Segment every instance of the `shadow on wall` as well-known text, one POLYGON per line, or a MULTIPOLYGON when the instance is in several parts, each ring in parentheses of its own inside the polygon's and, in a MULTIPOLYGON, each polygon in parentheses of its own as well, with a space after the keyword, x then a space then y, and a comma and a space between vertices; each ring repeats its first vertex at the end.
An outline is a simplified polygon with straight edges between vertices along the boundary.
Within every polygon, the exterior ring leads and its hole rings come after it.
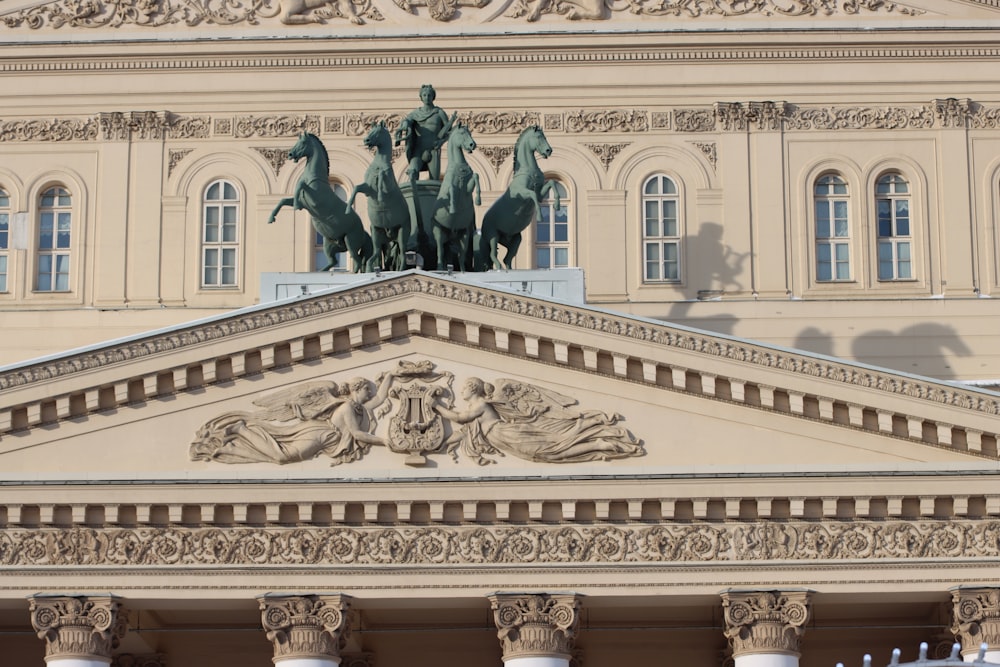
MULTIPOLYGON (((917 372, 923 374, 938 374, 951 368, 949 359, 956 357, 969 357, 973 352, 963 341, 954 328, 940 323, 923 323, 906 327, 896 332, 886 329, 871 330, 853 338, 849 358, 859 362, 909 372, 917 372)), ((835 357, 833 336, 815 327, 808 327, 799 333, 794 343, 796 348, 835 357)))
POLYGON ((739 318, 727 313, 717 315, 690 317, 689 313, 693 305, 700 302, 687 301, 673 303, 669 311, 663 319, 668 322, 677 323, 713 332, 732 335, 739 318))
POLYGON ((697 258, 696 264, 689 273, 692 284, 697 290, 718 290, 725 291, 733 289, 741 291, 745 288, 739 278, 744 270, 744 264, 751 253, 736 253, 730 246, 723 243, 723 228, 721 224, 710 222, 700 224, 697 236, 685 238, 687 258, 697 258))

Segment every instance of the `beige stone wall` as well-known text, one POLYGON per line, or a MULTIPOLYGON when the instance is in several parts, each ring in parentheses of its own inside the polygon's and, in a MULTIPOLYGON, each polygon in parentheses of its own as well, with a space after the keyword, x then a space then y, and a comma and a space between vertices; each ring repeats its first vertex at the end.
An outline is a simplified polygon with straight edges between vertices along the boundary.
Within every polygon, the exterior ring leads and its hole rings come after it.
MULTIPOLYGON (((1000 376, 989 297, 1000 287, 998 218, 1000 90, 992 78, 992 25, 999 13, 984 4, 917 2, 910 5, 817 17, 770 15, 632 18, 612 9, 602 21, 574 25, 546 9, 538 25, 557 34, 540 34, 513 11, 466 10, 446 21, 390 10, 358 27, 338 18, 331 26, 336 38, 321 37, 318 26, 262 25, 287 39, 267 39, 251 24, 145 27, 128 20, 112 42, 104 30, 9 19, 8 35, 27 41, 0 49, 5 85, 0 175, 20 241, 8 251, 8 290, 0 295, 4 327, 18 334, 0 341, 0 364, 255 303, 260 272, 310 270, 313 236, 306 214, 283 211, 271 227, 263 223, 278 198, 290 194, 302 168, 280 158, 303 128, 318 133, 330 151, 332 177, 348 188, 360 182, 370 159, 360 142, 365 127, 373 118, 395 122, 415 105, 420 82, 436 84, 439 104, 470 121, 481 149, 470 158, 483 183, 483 212, 510 182, 512 163, 504 155, 526 123, 542 124, 555 151, 541 166, 570 193, 573 262, 586 270, 588 300, 611 308, 789 345, 809 340, 808 349, 944 378, 989 379, 1000 376), (668 174, 679 186, 681 206, 681 277, 676 283, 643 281, 640 189, 648 176, 668 174), (233 288, 211 289, 200 285, 201 197, 208 183, 228 178, 240 192, 238 276, 233 288), (878 281, 872 192, 875 178, 896 170, 912 184, 913 280, 878 281), (811 190, 816 178, 832 170, 842 175, 850 187, 852 277, 848 282, 817 283, 811 190), (73 193, 73 243, 69 292, 35 291, 37 196, 54 183, 73 193), (430 21, 440 32, 417 41, 403 35, 430 21), (75 59, 67 61, 57 39, 75 42, 75 59), (501 36, 488 26, 516 23, 521 27, 501 36), (882 331, 907 338, 907 346, 894 345, 882 331), (574 33, 576 25, 594 26, 595 32, 574 33), (617 30, 637 28, 624 42, 617 30)), ((530 232, 518 265, 531 263, 530 232)))

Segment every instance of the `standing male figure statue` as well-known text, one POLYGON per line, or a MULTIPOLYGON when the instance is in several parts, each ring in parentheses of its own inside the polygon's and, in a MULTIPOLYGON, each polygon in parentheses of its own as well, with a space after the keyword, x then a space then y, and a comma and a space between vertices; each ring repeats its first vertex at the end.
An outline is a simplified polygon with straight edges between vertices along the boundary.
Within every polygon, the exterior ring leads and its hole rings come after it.
POLYGON ((395 132, 395 145, 406 141, 406 155, 409 163, 407 173, 411 182, 415 183, 421 171, 427 171, 430 180, 441 180, 441 147, 447 140, 453 124, 457 117, 457 112, 449 119, 445 111, 435 105, 436 91, 432 85, 426 84, 421 87, 420 96, 423 105, 409 113, 395 132))

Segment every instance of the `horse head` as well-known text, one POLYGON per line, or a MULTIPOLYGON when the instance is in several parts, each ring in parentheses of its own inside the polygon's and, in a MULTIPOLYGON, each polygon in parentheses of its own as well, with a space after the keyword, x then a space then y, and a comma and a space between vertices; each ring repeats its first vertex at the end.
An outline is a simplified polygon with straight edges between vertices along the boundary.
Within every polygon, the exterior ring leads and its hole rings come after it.
POLYGON ((391 148, 391 138, 384 121, 373 123, 371 128, 363 140, 364 146, 369 149, 385 147, 386 148, 391 148))
POLYGON ((473 152, 477 146, 468 127, 462 123, 458 123, 452 130, 449 139, 449 145, 453 145, 469 153, 473 152))
POLYGON ((298 140, 289 152, 288 155, 290 159, 297 161, 304 157, 308 157, 312 153, 312 149, 309 139, 311 135, 303 131, 299 136, 298 140))
POLYGON ((528 142, 527 145, 530 149, 538 153, 543 157, 547 158, 551 155, 552 149, 541 127, 536 124, 526 129, 521 136, 528 142))

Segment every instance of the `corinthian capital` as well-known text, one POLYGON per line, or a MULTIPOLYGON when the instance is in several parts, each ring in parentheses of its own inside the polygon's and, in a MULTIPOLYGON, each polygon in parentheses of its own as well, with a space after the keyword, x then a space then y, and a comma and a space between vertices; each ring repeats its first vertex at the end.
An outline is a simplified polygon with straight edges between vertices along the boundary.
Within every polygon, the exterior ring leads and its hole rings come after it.
POLYGON ((960 588, 952 591, 953 605, 953 622, 951 630, 961 641, 963 653, 975 653, 983 643, 987 644, 990 650, 996 650, 1000 645, 1000 588, 960 588))
POLYGON ((748 592, 727 592, 722 594, 726 636, 732 643, 734 656, 757 653, 774 653, 799 656, 799 639, 802 634, 810 612, 809 594, 805 592, 758 591, 748 592))
POLYGON ((338 658, 349 633, 346 620, 349 604, 348 597, 340 595, 308 595, 304 596, 265 596, 259 599, 263 627, 274 646, 274 660, 297 658, 338 658))
POLYGON ((46 641, 46 660, 75 658, 83 660, 110 659, 113 650, 117 647, 127 628, 127 620, 124 614, 119 614, 120 604, 109 597, 39 597, 29 598, 29 604, 32 625, 38 636, 46 641))
POLYGON ((580 597, 572 594, 495 594, 489 596, 503 652, 503 659, 541 656, 570 658, 579 620, 580 597))

